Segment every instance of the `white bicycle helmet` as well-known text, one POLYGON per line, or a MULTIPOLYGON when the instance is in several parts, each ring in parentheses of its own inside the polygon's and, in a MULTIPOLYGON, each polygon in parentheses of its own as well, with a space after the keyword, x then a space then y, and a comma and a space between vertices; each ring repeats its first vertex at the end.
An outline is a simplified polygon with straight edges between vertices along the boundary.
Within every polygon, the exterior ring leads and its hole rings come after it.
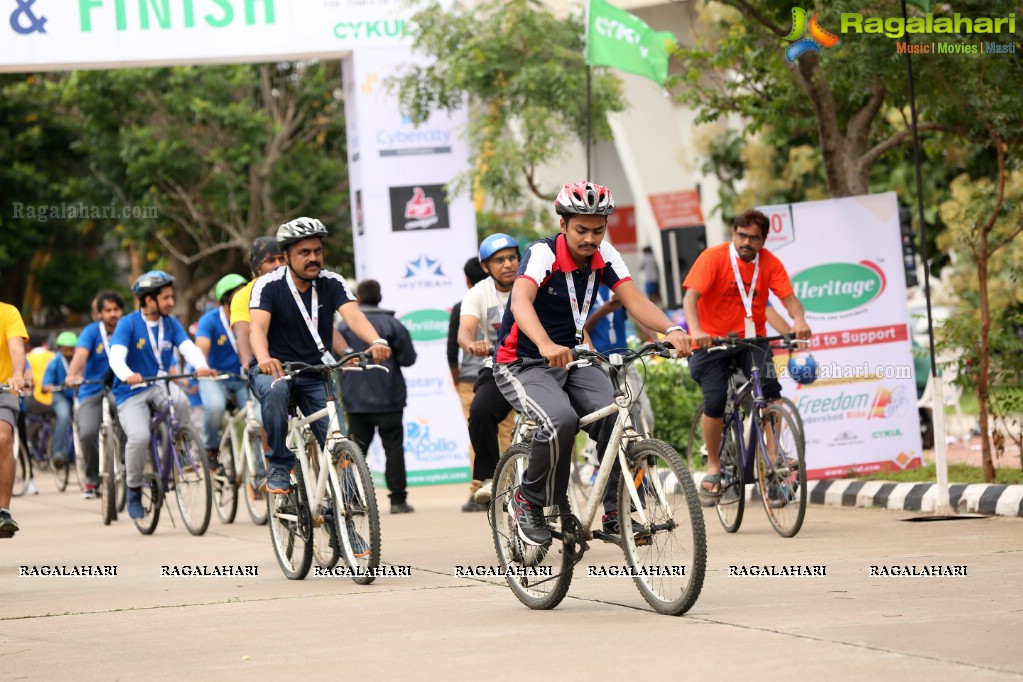
POLYGON ((314 237, 327 237, 328 231, 320 220, 314 218, 300 217, 281 225, 278 230, 276 236, 277 243, 282 249, 287 246, 303 239, 314 237))

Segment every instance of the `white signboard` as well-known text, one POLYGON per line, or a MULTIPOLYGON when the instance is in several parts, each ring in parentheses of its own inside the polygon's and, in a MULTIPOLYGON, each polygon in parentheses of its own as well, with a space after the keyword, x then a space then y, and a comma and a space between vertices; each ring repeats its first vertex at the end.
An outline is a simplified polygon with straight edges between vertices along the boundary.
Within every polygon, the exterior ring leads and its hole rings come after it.
MULTIPOLYGON (((343 62, 347 103, 358 102, 347 109, 349 167, 355 229, 356 274, 359 280, 370 277, 382 283, 382 307, 393 309, 411 333, 419 357, 414 366, 403 370, 410 397, 404 413, 406 465, 410 484, 469 481, 468 438, 461 407, 447 364, 446 343, 450 309, 466 292, 463 264, 476 250, 475 211, 469 196, 447 197, 443 186, 468 165, 468 151, 458 132, 467 123, 464 110, 453 116, 438 112, 418 128, 400 115, 395 95, 384 87, 385 81, 402 67, 419 59, 406 48, 399 47, 359 50, 343 62)), ((376 473, 384 470, 384 455, 377 439, 369 451, 370 466, 376 473)))
POLYGON ((0 71, 27 71, 224 62, 229 63, 272 61, 336 56, 366 47, 384 46, 406 41, 410 29, 407 21, 415 9, 403 0, 16 0, 4 3, 0 20, 0 71))
MULTIPOLYGON (((820 367, 818 381, 806 387, 785 378, 781 379, 785 394, 795 402, 805 423, 807 468, 809 478, 841 478, 851 470, 861 473, 920 466, 921 448, 902 252, 896 194, 872 195, 761 208, 772 222, 767 247, 781 259, 792 279, 795 292, 803 304, 813 335, 811 350, 820 367)), ((774 357, 779 369, 787 363, 787 354, 774 357)), ((774 299, 774 307, 784 313, 784 308, 774 299)))

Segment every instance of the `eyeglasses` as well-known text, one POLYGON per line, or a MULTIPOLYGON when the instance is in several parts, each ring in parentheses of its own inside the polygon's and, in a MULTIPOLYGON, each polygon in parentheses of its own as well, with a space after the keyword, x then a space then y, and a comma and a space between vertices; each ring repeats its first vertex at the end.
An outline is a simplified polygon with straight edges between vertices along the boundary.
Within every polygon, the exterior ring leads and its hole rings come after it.
POLYGON ((490 264, 499 266, 505 263, 509 263, 518 262, 520 259, 519 255, 515 254, 510 255, 501 257, 497 256, 492 257, 487 261, 489 265, 490 264))
POLYGON ((737 231, 732 234, 741 242, 746 241, 754 244, 759 243, 763 241, 763 236, 758 234, 741 233, 737 231))

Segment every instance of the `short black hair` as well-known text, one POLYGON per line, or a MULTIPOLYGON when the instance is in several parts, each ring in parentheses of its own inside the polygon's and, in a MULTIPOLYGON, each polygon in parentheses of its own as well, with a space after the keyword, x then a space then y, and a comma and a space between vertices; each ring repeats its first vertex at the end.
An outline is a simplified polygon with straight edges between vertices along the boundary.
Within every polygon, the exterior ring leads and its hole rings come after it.
POLYGON ((464 273, 472 285, 474 285, 484 280, 489 276, 484 270, 478 258, 474 256, 467 260, 463 268, 464 273))
POLYGON ((115 291, 107 290, 98 293, 95 299, 95 308, 97 312, 101 312, 106 302, 111 302, 123 310, 125 307, 125 303, 123 297, 115 291))
POLYGON ((382 299, 381 292, 381 288, 379 282, 373 279, 366 279, 358 283, 356 292, 362 304, 378 306, 382 299))
POLYGON ((743 227, 756 226, 760 228, 762 237, 766 240, 770 227, 770 222, 766 215, 758 210, 752 209, 744 212, 737 216, 733 223, 733 231, 739 227, 743 227))

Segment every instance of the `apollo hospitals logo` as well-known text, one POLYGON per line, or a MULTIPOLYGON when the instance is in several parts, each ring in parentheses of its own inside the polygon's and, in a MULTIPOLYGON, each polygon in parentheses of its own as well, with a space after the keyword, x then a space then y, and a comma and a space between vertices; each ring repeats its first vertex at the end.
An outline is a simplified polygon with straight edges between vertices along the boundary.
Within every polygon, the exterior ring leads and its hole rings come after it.
POLYGON ((32 7, 37 0, 16 0, 18 6, 12 13, 10 17, 10 26, 17 33, 21 35, 28 35, 34 33, 46 33, 45 26, 48 18, 36 14, 32 7))
POLYGON ((449 460, 458 449, 457 443, 452 439, 441 437, 431 437, 430 421, 423 416, 414 421, 406 423, 404 449, 406 453, 412 455, 418 462, 435 462, 449 460))
POLYGON ((838 36, 827 31, 821 27, 818 21, 818 14, 814 14, 811 20, 807 23, 807 11, 800 7, 793 7, 792 12, 792 28, 790 32, 784 39, 792 43, 785 51, 787 61, 792 63, 805 54, 811 52, 821 53, 822 48, 831 48, 839 42, 838 36), (803 36, 808 33, 807 37, 803 36))

